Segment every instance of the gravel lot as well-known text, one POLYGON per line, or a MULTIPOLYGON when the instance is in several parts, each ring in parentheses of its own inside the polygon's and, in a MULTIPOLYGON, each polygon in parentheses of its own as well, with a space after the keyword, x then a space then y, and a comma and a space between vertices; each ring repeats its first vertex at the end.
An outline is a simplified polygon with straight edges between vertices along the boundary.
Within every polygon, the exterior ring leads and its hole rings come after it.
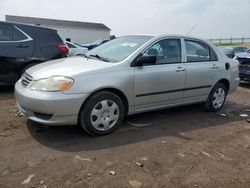
POLYGON ((195 105, 159 111, 147 113, 130 117, 117 131, 110 135, 101 137, 91 137, 86 134, 77 126, 45 127, 26 120, 22 117, 18 117, 12 87, 0 87, 0 187, 61 187, 105 187, 109 188, 116 187, 218 187, 250 187, 250 124, 245 116, 240 118, 240 114, 250 114, 250 84, 243 83, 234 94, 230 95, 222 111, 217 113, 203 111, 199 105, 195 105))

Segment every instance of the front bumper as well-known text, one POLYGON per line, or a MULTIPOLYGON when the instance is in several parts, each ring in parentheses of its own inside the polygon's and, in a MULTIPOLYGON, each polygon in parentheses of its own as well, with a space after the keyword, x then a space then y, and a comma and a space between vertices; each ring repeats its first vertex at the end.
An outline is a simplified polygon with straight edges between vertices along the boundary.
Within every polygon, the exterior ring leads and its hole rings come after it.
POLYGON ((33 91, 28 88, 24 88, 21 84, 20 79, 15 85, 15 95, 19 109, 27 118, 39 123, 49 125, 73 125, 77 124, 78 120, 78 115, 81 107, 83 103, 87 98, 87 94, 67 94, 60 92, 47 92, 33 91))

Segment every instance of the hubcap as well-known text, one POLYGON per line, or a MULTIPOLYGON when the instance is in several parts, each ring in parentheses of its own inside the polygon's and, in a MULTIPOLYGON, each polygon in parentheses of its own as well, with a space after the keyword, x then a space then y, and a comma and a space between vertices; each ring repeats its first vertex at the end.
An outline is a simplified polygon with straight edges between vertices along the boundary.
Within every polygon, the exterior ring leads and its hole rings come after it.
POLYGON ((212 100, 213 106, 213 107, 217 109, 221 107, 223 105, 225 98, 225 93, 224 89, 220 88, 216 90, 213 96, 213 102, 212 100))
POLYGON ((119 118, 119 110, 118 106, 114 101, 110 100, 102 100, 96 104, 92 110, 91 115, 91 122, 94 128, 98 130, 103 131, 107 130, 113 127, 116 123, 119 118))

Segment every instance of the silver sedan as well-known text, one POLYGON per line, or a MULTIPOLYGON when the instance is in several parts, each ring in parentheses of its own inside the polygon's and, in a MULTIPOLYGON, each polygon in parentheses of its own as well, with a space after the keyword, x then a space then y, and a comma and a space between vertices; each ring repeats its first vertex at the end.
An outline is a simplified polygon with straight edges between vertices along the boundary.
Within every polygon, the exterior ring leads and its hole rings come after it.
POLYGON ((210 43, 200 39, 183 36, 148 36, 137 35, 133 36, 126 36, 115 39, 100 46, 88 52, 85 56, 68 58, 51 61, 32 67, 25 72, 19 81, 15 84, 15 94, 20 111, 28 118, 41 124, 54 125, 70 125, 79 124, 88 133, 92 135, 101 135, 108 134, 121 124, 125 116, 148 111, 195 103, 204 103, 205 107, 210 111, 217 111, 221 109, 225 101, 227 94, 235 91, 239 83, 239 77, 238 62, 228 58, 219 50, 210 43))

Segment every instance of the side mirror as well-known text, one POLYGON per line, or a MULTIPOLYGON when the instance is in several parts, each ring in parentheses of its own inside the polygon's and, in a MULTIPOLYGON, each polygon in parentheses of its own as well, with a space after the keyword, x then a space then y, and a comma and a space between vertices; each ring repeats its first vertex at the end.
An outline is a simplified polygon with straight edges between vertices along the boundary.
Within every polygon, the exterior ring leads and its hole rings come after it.
POLYGON ((147 64, 155 64, 156 62, 156 56, 150 55, 144 55, 140 56, 137 60, 137 66, 141 66, 147 64))

